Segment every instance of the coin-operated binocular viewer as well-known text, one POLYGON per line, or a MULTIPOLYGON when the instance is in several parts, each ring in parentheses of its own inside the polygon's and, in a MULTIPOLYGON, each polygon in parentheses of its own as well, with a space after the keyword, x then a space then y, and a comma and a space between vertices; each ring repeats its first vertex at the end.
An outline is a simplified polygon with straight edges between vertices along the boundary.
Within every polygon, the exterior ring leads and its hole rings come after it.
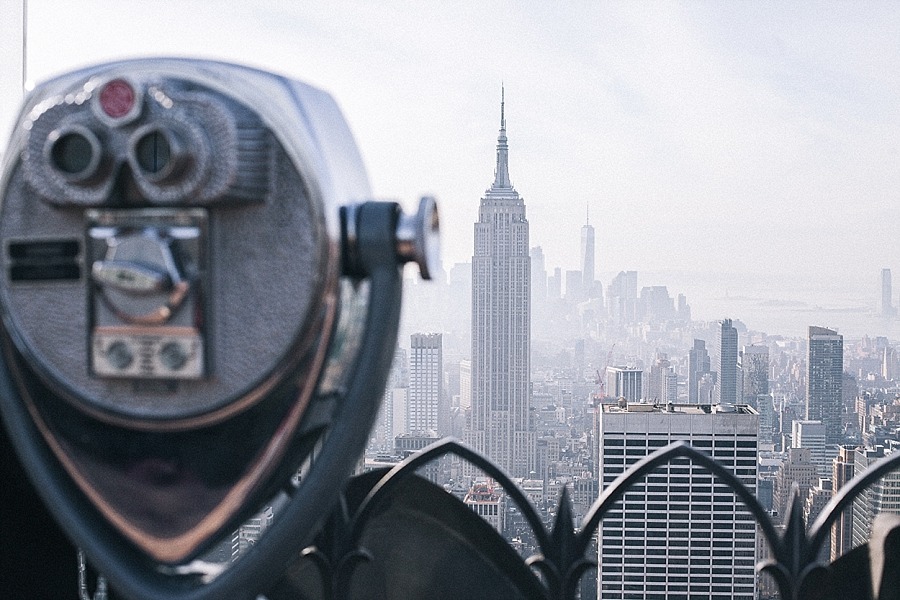
POLYGON ((61 526, 121 594, 135 598, 253 598, 312 536, 330 510, 367 441, 393 354, 399 314, 401 263, 417 261, 426 279, 437 257, 437 217, 433 200, 423 199, 416 215, 405 215, 394 202, 370 202, 366 175, 353 139, 334 102, 326 93, 269 73, 222 63, 169 59, 118 62, 67 74, 37 87, 27 100, 7 150, 0 188, 0 311, 2 315, 0 381, 1 416, 23 465, 61 526), (279 492, 287 498, 269 531, 250 552, 211 583, 177 574, 279 492))

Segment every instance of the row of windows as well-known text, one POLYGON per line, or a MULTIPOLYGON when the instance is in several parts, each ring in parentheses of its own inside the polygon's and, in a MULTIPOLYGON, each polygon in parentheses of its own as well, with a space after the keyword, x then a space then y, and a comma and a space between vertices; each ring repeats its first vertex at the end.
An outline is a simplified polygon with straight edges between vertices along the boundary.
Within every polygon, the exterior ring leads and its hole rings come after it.
POLYGON ((670 565, 680 565, 685 566, 692 565, 700 565, 695 568, 704 568, 714 573, 723 574, 729 574, 735 571, 747 570, 754 571, 756 566, 755 557, 746 557, 730 559, 715 558, 711 560, 707 557, 695 557, 693 552, 690 557, 671 556, 663 554, 645 555, 628 555, 630 550, 626 548, 626 556, 602 554, 602 564, 628 564, 655 565, 649 569, 661 570, 670 565), (710 567, 711 562, 714 566, 710 567))
POLYGON ((732 439, 731 435, 724 439, 718 438, 710 439, 706 437, 702 438, 692 439, 679 438, 673 439, 661 438, 625 437, 614 437, 614 435, 607 434, 603 438, 603 446, 620 446, 624 445, 633 446, 638 446, 643 445, 647 446, 662 447, 674 441, 684 440, 696 447, 706 448, 710 447, 749 448, 757 448, 757 443, 755 434, 737 434, 738 438, 744 437, 752 439, 732 439))
MULTIPOLYGON (((646 597, 661 600, 754 600, 752 593, 743 595, 735 594, 731 594, 729 590, 725 590, 726 594, 712 594, 704 590, 704 594, 674 594, 670 593, 663 595, 648 594, 646 597)), ((617 587, 603 585, 603 598, 607 600, 639 600, 645 598, 643 594, 626 593, 624 594, 620 591, 615 591, 622 586, 615 586, 617 587)))
MULTIPOLYGON (((644 538, 639 539, 603 538, 601 554, 623 554, 623 543, 627 551, 628 547, 637 548, 644 548, 647 554, 658 554, 655 550, 665 553, 665 546, 671 546, 673 554, 681 547, 687 547, 692 540, 644 538), (659 546, 664 548, 655 548, 659 546)), ((737 549, 750 550, 750 556, 754 556, 755 544, 755 536, 751 534, 741 534, 741 539, 734 539, 729 535, 713 536, 712 548, 726 548, 734 551, 733 556, 738 557, 748 556, 747 554, 740 554, 737 549)), ((708 548, 709 540, 703 540, 708 548)))

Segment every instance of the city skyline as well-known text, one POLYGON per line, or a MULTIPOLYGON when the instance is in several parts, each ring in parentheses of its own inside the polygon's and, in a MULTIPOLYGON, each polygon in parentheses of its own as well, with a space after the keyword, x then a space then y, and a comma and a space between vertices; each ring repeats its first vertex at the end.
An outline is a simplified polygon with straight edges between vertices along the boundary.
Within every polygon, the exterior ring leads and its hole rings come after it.
MULTIPOLYGON (((773 17, 746 7, 717 12, 687 3, 667 4, 647 15, 626 6, 587 10, 585 24, 527 2, 517 11, 489 3, 472 18, 432 9, 340 3, 343 21, 317 9, 240 8, 220 22, 252 21, 240 31, 276 32, 249 45, 256 64, 304 77, 333 66, 335 71, 310 81, 336 94, 361 142, 377 196, 396 193, 407 205, 420 193, 434 193, 442 203, 447 278, 404 289, 403 319, 383 402, 359 470, 389 467, 445 435, 460 439, 510 476, 555 533, 580 522, 602 491, 642 458, 676 440, 685 440, 729 470, 776 520, 783 521, 798 483, 807 525, 850 473, 900 448, 900 304, 890 282, 896 258, 881 251, 897 223, 890 208, 899 178, 887 165, 895 154, 890 107, 880 105, 895 80, 871 91, 866 73, 846 81, 855 66, 881 64, 851 44, 832 51, 826 62, 811 60, 808 12, 771 6, 780 19, 769 38, 755 30, 773 17), (496 51, 451 75, 432 67, 475 54, 457 49, 487 31, 495 38, 472 47, 496 51), (620 46, 591 41, 605 18, 623 33, 620 46), (273 53, 292 22, 298 46, 280 65, 273 53), (399 59, 401 45, 407 54, 434 46, 434 54, 403 59, 418 68, 419 87, 399 59), (449 22, 422 28, 415 17, 445 15, 449 22), (371 51, 352 65, 342 63, 365 43, 371 51), (499 126, 493 157, 483 149, 496 130, 499 91, 499 126), (609 50, 637 49, 636 57, 600 56, 609 50), (493 80, 506 67, 515 72, 509 85, 493 80), (368 78, 375 57, 383 82, 368 78), (333 56, 313 45, 333 40, 333 56), (533 71, 545 71, 551 81, 536 83, 533 71), (536 48, 570 32, 555 48, 536 48), (509 58, 538 61, 525 70, 509 58), (571 498, 572 515, 556 499, 571 498), (868 149, 869 163, 850 150, 868 149), (596 68, 595 80, 576 80, 596 68), (571 82, 552 71, 560 64, 571 82), (543 16, 546 32, 531 21, 543 16), (485 190, 489 161, 495 169, 485 190)), ((597 570, 581 582, 602 598, 657 597, 660 593, 747 598, 766 588, 754 569, 767 547, 734 491, 701 467, 678 458, 634 484, 603 518, 596 535, 597 570)), ((508 503, 512 485, 497 486, 470 464, 447 457, 422 472, 503 534, 516 553, 536 556, 535 527, 508 503)), ((843 550, 868 540, 874 513, 900 510, 900 476, 891 476, 857 499, 830 545, 843 550)), ((46 5, 36 4, 37 34, 48 40, 46 5)), ((119 17, 148 15, 140 4, 127 2, 119 17)), ((858 33, 875 17, 869 13, 848 27, 858 33)), ((203 16, 211 3, 187 0, 203 16)), ((37 71, 54 63, 37 52, 37 71)), ((114 19, 100 19, 96 33, 100 36, 114 19)), ((815 26, 837 22, 818 15, 815 26)))
MULTIPOLYGON (((445 267, 465 261, 471 247, 472 196, 480 191, 491 146, 480 134, 489 124, 496 91, 504 81, 517 113, 516 185, 529 191, 533 244, 543 247, 548 267, 579 268, 578 231, 588 205, 597 231, 597 275, 628 270, 759 274, 792 272, 795 284, 813 286, 826 269, 835 285, 815 290, 823 306, 831 306, 835 290, 864 290, 874 304, 878 269, 900 269, 896 257, 884 264, 868 240, 889 239, 900 173, 894 168, 898 127, 892 108, 900 83, 891 66, 896 62, 900 11, 891 5, 869 4, 864 12, 841 4, 826 12, 774 3, 717 7, 693 3, 617 4, 550 11, 540 3, 485 3, 472 12, 421 6, 378 6, 346 1, 323 7, 293 5, 249 6, 221 12, 214 3, 196 0, 158 9, 145 3, 123 2, 114 11, 89 2, 71 6, 29 2, 27 78, 35 81, 83 64, 136 55, 183 54, 249 63, 301 78, 336 95, 359 141, 376 196, 396 198, 411 206, 421 194, 435 194, 443 207, 445 267), (815 241, 822 232, 843 237, 844 243, 823 246, 815 241), (421 131, 440 144, 422 145, 421 131)), ((4 134, 17 101, 17 77, 8 77, 0 94, 0 118, 4 134)), ((3 55, 15 59, 16 32, 8 20, 3 55)))

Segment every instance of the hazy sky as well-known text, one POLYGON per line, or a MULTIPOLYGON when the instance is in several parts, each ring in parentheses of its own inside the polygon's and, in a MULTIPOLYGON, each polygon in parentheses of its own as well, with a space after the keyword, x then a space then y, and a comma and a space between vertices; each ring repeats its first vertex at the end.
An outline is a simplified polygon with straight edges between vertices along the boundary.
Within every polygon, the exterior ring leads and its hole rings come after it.
POLYGON ((526 203, 533 245, 542 245, 550 267, 577 268, 580 229, 588 206, 597 232, 597 271, 711 270, 729 273, 796 272, 800 279, 816 279, 833 270, 839 280, 865 287, 874 298, 881 267, 892 267, 900 288, 900 210, 900 5, 894 3, 634 2, 391 2, 255 2, 243 7, 214 0, 78 2, 32 0, 28 10, 28 78, 36 81, 80 65, 129 56, 159 54, 209 57, 251 64, 288 74, 331 92, 341 105, 361 147, 375 195, 413 204, 420 194, 436 194, 443 210, 445 264, 470 260, 478 200, 493 178, 501 82, 505 82, 511 179, 526 203))

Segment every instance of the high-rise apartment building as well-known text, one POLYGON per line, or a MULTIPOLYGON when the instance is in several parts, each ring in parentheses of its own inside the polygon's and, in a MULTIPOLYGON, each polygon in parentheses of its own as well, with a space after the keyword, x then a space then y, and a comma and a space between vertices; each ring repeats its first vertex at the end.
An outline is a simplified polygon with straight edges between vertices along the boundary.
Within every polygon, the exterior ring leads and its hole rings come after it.
POLYGON ((411 335, 411 341, 409 365, 409 383, 407 395, 407 431, 412 433, 439 432, 439 412, 443 389, 442 335, 438 333, 417 333, 411 335))
POLYGON ((581 229, 581 257, 582 290, 585 297, 593 297, 593 290, 595 283, 595 232, 594 227, 590 224, 589 215, 585 224, 581 229))
POLYGON ((530 276, 529 229, 524 202, 510 182, 505 115, 505 103, 501 99, 501 122, 497 148, 495 179, 480 202, 479 217, 474 227, 474 252, 472 264, 472 411, 466 438, 470 445, 487 456, 513 476, 527 476, 534 469, 536 439, 530 416, 530 276))
POLYGON ((733 404, 738 403, 738 336, 736 328, 732 324, 732 319, 724 319, 716 329, 717 341, 715 350, 716 354, 713 367, 718 373, 717 381, 715 389, 715 402, 733 404))
POLYGON ((701 401, 699 393, 701 380, 705 375, 709 375, 711 368, 711 363, 709 354, 706 348, 705 341, 698 339, 694 339, 693 343, 693 347, 689 352, 688 395, 688 402, 694 404, 706 403, 701 401))
MULTIPOLYGON (((632 487, 603 519, 598 534, 598 598, 605 600, 664 598, 720 598, 750 600, 755 597, 756 524, 732 491, 702 468, 679 460, 655 471, 639 484, 632 487)), ((633 403, 626 406, 602 405, 598 437, 601 487, 607 486, 638 460, 673 441, 684 439, 735 473, 746 487, 755 493, 757 474, 757 414, 751 407, 680 404, 663 407, 633 403)))
POLYGON ((841 407, 842 399, 843 349, 843 337, 835 331, 821 327, 810 326, 808 332, 806 419, 820 421, 825 425, 826 437, 825 442, 830 445, 842 443, 841 407))

